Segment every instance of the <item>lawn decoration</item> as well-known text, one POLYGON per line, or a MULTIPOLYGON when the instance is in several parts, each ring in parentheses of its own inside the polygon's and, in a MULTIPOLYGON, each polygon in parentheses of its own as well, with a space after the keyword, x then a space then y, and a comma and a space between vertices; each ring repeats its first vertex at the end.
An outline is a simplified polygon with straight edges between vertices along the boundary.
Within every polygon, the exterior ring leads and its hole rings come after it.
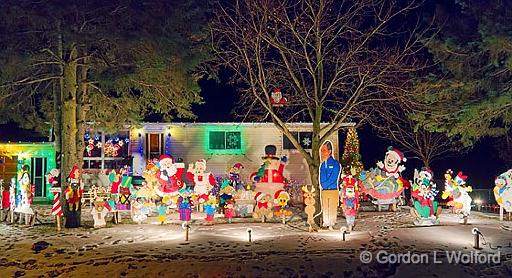
POLYGON ((411 215, 415 218, 414 223, 417 226, 430 226, 439 224, 439 217, 442 211, 442 209, 435 200, 435 198, 439 191, 436 187, 436 185, 433 181, 433 172, 427 168, 422 168, 420 172, 415 168, 414 177, 414 182, 413 182, 411 194, 414 200, 414 206, 411 210, 411 215))
POLYGON ((401 177, 401 172, 406 169, 401 163, 406 162, 406 159, 400 151, 389 146, 385 156, 384 162, 381 161, 377 162, 377 168, 374 168, 369 171, 362 171, 359 178, 362 181, 361 186, 362 191, 376 199, 380 211, 380 205, 391 204, 393 210, 396 210, 397 199, 401 194, 405 187, 409 187, 409 182, 401 177))
POLYGON ((224 216, 227 220, 228 218, 228 223, 232 223, 232 219, 235 215, 235 205, 234 200, 231 199, 226 202, 224 212, 224 216))
POLYGON ((251 185, 249 185, 246 187, 240 175, 241 169, 245 168, 243 167, 242 163, 235 163, 229 170, 228 174, 228 178, 231 186, 233 186, 236 191, 240 191, 239 190, 244 188, 247 190, 252 190, 251 185))
POLYGON ((203 203, 209 199, 209 194, 216 182, 215 178, 211 172, 206 172, 206 160, 200 159, 193 164, 189 164, 189 167, 187 171, 187 178, 194 183, 194 189, 193 187, 194 192, 197 197, 198 205, 199 203, 198 209, 202 211, 203 203))
POLYGON ((290 196, 287 191, 282 190, 275 192, 274 198, 274 202, 276 206, 276 210, 274 213, 275 216, 281 216, 282 218, 282 223, 286 225, 286 221, 284 217, 292 215, 292 212, 287 208, 289 208, 288 203, 290 200, 290 196))
MULTIPOLYGON (((6 185, 8 184, 4 184, 2 179, 0 179, 0 188, 2 191, 2 201, 0 209, 1 209, 0 220, 0 221, 4 221, 4 211, 7 215, 10 208, 10 193, 9 186, 6 185)), ((6 214, 5 219, 9 218, 7 216, 6 214)))
POLYGON ((314 220, 314 214, 316 209, 315 206, 316 201, 315 200, 315 188, 313 187, 312 186, 310 191, 306 185, 302 187, 304 199, 305 208, 304 210, 307 216, 307 222, 306 222, 309 226, 309 232, 313 232, 313 226, 315 225, 314 220))
POLYGON ((60 171, 57 169, 52 169, 47 176, 48 183, 52 184, 52 186, 49 191, 54 195, 53 204, 52 206, 51 213, 56 219, 57 231, 61 231, 61 217, 63 214, 63 212, 60 201, 60 198, 62 190, 60 185, 59 182, 60 171))
POLYGON ((66 220, 65 227, 68 228, 75 228, 80 226, 80 219, 78 211, 80 210, 81 206, 81 200, 83 193, 83 186, 80 182, 80 171, 76 164, 74 165, 69 174, 67 178, 68 185, 64 192, 65 197, 66 201, 67 212, 65 216, 66 220))
POLYGON ((34 214, 34 212, 30 206, 31 206, 33 199, 34 186, 31 184, 29 171, 30 169, 28 165, 23 165, 20 169, 18 173, 18 178, 20 197, 20 202, 18 202, 16 208, 14 212, 20 213, 20 224, 21 222, 21 214, 25 214, 25 224, 28 225, 30 221, 30 216, 34 214))
POLYGON ((272 198, 269 194, 260 192, 256 192, 255 199, 257 203, 253 213, 253 218, 256 219, 261 219, 261 222, 265 222, 265 221, 270 219, 273 217, 272 206, 271 200, 272 198))
POLYGON ((276 156, 277 148, 273 145, 266 145, 265 148, 265 156, 261 158, 263 159, 263 163, 260 167, 259 170, 251 175, 251 179, 255 184, 255 191, 265 193, 273 196, 276 191, 284 189, 285 179, 283 175, 286 164, 288 160, 287 156, 283 156, 280 158, 276 156))
POLYGON ((247 190, 243 187, 236 191, 234 198, 235 200, 235 212, 237 217, 245 217, 249 216, 253 212, 255 204, 254 196, 254 192, 250 190, 247 190))
POLYGON ((143 199, 141 198, 136 198, 135 200, 131 202, 131 216, 133 221, 139 224, 140 224, 147 219, 147 211, 144 210, 144 206, 143 199))
POLYGON ((160 185, 157 191, 158 194, 161 198, 165 195, 176 195, 178 191, 185 185, 182 180, 182 176, 184 171, 184 163, 175 163, 173 158, 168 155, 163 154, 165 155, 161 155, 158 163, 159 167, 157 174, 157 178, 160 184, 160 185))
POLYGON ((219 194, 219 201, 220 199, 219 205, 222 211, 223 214, 224 212, 225 206, 227 202, 228 201, 232 199, 235 194, 235 192, 234 187, 230 185, 229 180, 224 180, 222 183, 221 188, 219 194))
POLYGON ((283 106, 287 104, 287 99, 282 96, 282 93, 280 88, 275 88, 272 92, 270 98, 271 104, 278 107, 283 106))
POLYGON ((129 211, 131 210, 130 205, 131 207, 131 198, 132 194, 136 191, 132 184, 132 177, 127 175, 127 171, 123 171, 123 174, 121 179, 121 183, 119 186, 119 191, 118 200, 116 206, 117 211, 129 211))
MULTIPOLYGON (((355 224, 355 220, 359 206, 359 181, 351 175, 343 176, 342 182, 341 197, 343 206, 342 206, 344 214, 347 224, 347 231, 351 232, 355 224)), ((351 172, 355 173, 355 169, 351 172)))
POLYGON ((455 209, 455 213, 459 214, 461 218, 461 223, 466 224, 471 210, 471 204, 472 200, 468 193, 468 192, 472 192, 472 187, 466 185, 466 181, 467 177, 462 172, 458 172, 457 176, 452 177, 453 171, 449 169, 445 174, 445 189, 442 194, 442 199, 453 198, 447 204, 455 209))
POLYGON ((168 209, 165 203, 161 202, 160 201, 157 205, 158 220, 162 226, 164 223, 165 225, 167 214, 168 209))
POLYGON ((204 211, 206 215, 205 219, 206 223, 212 225, 214 221, 214 217, 217 207, 217 201, 215 196, 213 195, 209 195, 209 199, 204 203, 204 211))
POLYGON ((499 175, 495 180, 494 194, 496 201, 504 210, 508 212, 512 212, 512 169, 499 175))
POLYGON ((14 223, 14 211, 16 208, 16 183, 15 178, 11 178, 11 183, 9 187, 9 195, 10 213, 10 222, 13 223, 14 223))
POLYGON ((105 201, 102 197, 97 197, 94 202, 94 205, 91 210, 91 213, 93 217, 94 223, 94 228, 98 228, 105 227, 106 223, 105 218, 108 212, 106 208, 105 207, 105 201))
POLYGON ((334 150, 332 142, 328 140, 321 145, 320 154, 321 163, 319 167, 319 172, 320 196, 323 219, 323 226, 328 227, 331 231, 336 223, 337 217, 337 209, 339 202, 339 188, 338 188, 341 171, 341 165, 333 156, 334 150))
POLYGON ((186 222, 191 221, 192 207, 193 205, 191 195, 192 197, 192 191, 188 188, 184 187, 186 188, 183 188, 178 191, 179 195, 178 202, 177 200, 178 209, 180 217, 180 220, 186 222))
POLYGON ((123 177, 126 173, 126 168, 121 168, 118 174, 115 169, 112 169, 112 170, 109 175, 110 187, 110 191, 114 199, 114 200, 118 200, 119 188, 122 182, 123 177))

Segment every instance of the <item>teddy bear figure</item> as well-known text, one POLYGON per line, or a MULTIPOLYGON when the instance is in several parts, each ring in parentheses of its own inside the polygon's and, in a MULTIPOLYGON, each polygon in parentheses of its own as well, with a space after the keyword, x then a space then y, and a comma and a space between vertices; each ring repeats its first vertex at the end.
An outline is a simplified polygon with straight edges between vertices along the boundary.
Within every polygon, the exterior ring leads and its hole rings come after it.
POLYGON ((271 199, 272 199, 270 194, 266 194, 261 192, 257 192, 255 196, 255 199, 257 203, 254 210, 253 214, 253 218, 257 219, 260 218, 263 224, 266 220, 270 220, 273 216, 272 205, 271 199))

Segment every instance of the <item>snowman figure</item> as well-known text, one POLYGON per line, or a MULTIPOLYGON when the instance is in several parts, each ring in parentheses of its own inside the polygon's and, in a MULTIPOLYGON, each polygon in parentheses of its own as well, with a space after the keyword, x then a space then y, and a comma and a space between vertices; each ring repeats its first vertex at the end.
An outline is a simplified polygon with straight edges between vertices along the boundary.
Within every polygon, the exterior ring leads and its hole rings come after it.
POLYGON ((251 175, 251 179, 255 184, 255 191, 260 192, 274 196, 275 192, 279 191, 284 189, 285 178, 283 174, 288 159, 287 156, 282 156, 280 159, 276 154, 277 149, 275 145, 267 145, 265 148, 265 156, 262 157, 264 163, 261 165, 259 170, 251 175))

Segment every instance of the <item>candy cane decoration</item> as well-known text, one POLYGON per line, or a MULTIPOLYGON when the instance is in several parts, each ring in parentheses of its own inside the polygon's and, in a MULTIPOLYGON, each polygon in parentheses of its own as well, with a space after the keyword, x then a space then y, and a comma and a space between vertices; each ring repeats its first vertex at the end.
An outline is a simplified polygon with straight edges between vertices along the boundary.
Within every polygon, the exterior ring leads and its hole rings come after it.
POLYGON ((57 230, 60 231, 61 229, 60 216, 63 215, 63 212, 60 201, 60 193, 61 189, 59 188, 52 188, 51 191, 54 195, 53 205, 52 207, 51 214, 55 216, 56 218, 57 226, 57 230))

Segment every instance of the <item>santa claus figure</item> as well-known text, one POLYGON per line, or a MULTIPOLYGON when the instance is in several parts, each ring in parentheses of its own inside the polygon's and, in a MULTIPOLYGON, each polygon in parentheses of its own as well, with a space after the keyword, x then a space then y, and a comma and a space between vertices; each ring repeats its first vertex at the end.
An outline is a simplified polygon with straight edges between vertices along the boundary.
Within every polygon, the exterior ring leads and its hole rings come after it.
POLYGON ((406 162, 406 159, 401 151, 397 150, 392 147, 389 147, 386 153, 385 157, 384 162, 380 161, 377 162, 377 166, 383 171, 384 171, 387 177, 393 177, 397 179, 400 177, 400 173, 405 170, 405 166, 401 165, 402 162, 406 162))
POLYGON ((173 158, 168 155, 160 155, 159 164, 159 170, 157 173, 157 178, 160 184, 157 194, 161 196, 168 194, 177 194, 177 191, 183 187, 182 177, 184 170, 184 163, 175 163, 173 158))
POLYGON ((280 88, 275 88, 271 94, 270 100, 272 105, 275 106, 283 106, 287 104, 287 99, 282 96, 282 93, 280 88))
POLYGON ((209 197, 209 193, 215 184, 215 178, 211 172, 206 172, 206 160, 200 159, 194 164, 189 164, 187 172, 187 178, 192 181, 193 181, 194 185, 193 189, 198 198, 198 202, 201 204, 207 201, 209 197))
POLYGON ((265 148, 265 156, 261 158, 264 161, 259 170, 251 175, 251 179, 255 184, 255 191, 263 192, 272 196, 279 190, 283 190, 284 188, 285 179, 283 175, 285 166, 288 159, 285 155, 280 158, 276 156, 276 152, 277 148, 273 145, 267 145, 265 148))

